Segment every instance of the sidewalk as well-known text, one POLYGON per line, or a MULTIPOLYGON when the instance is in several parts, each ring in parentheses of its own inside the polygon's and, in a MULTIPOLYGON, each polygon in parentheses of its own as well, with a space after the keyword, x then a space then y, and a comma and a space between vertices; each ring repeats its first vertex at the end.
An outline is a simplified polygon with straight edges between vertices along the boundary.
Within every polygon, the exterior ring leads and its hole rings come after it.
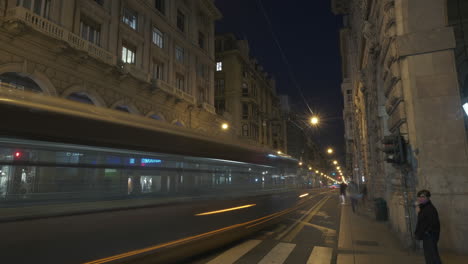
MULTIPOLYGON (((337 264, 373 264, 377 263, 382 264, 425 264, 423 255, 410 249, 403 249, 396 236, 392 234, 390 229, 385 222, 378 222, 368 216, 354 214, 349 203, 345 205, 341 205, 341 215, 339 236, 337 258, 337 264)), ((468 256, 458 256, 442 253, 442 262, 445 264, 455 264, 468 263, 468 256)))

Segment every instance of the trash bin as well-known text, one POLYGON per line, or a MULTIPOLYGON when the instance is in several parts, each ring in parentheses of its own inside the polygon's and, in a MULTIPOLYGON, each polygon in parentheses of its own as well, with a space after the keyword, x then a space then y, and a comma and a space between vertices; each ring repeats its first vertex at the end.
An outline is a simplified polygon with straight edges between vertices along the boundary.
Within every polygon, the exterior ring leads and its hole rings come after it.
POLYGON ((388 219, 388 211, 387 207, 386 202, 383 198, 376 198, 375 200, 374 198, 374 203, 376 219, 378 221, 387 221, 388 219))

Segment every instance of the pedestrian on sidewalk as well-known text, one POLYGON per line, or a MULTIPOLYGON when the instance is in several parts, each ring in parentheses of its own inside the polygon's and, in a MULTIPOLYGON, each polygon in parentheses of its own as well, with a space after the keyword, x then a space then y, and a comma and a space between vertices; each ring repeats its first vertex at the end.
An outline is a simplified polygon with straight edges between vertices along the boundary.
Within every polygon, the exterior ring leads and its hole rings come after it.
POLYGON ((340 185, 340 194, 341 204, 345 204, 346 196, 346 190, 347 186, 345 182, 342 182, 340 185))
POLYGON ((438 213, 436 208, 432 203, 430 199, 431 193, 427 190, 420 190, 417 194, 417 198, 418 206, 416 209, 418 213, 417 225, 416 226, 415 235, 417 240, 423 240, 423 247, 426 264, 442 264, 439 254, 437 244, 439 239, 440 233, 440 225, 438 213))
POLYGON ((367 187, 367 185, 365 184, 363 184, 360 192, 362 199, 361 198, 363 207, 365 207, 367 199, 368 192, 367 187))
POLYGON ((356 211, 359 197, 359 193, 357 184, 353 181, 350 181, 347 190, 349 195, 348 195, 351 201, 351 204, 353 213, 357 212, 356 211))

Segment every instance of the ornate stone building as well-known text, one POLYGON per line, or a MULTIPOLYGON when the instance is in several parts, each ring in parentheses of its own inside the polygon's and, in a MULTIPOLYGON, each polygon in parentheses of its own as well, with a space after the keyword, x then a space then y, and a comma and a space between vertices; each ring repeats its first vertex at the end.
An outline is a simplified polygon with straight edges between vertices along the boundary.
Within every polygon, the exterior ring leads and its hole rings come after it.
POLYGON ((273 150, 286 152, 286 140, 284 130, 284 121, 281 115, 280 104, 279 98, 276 93, 276 84, 274 79, 270 78, 261 65, 256 60, 251 58, 249 54, 249 46, 247 40, 239 40, 232 34, 225 34, 216 37, 216 61, 217 63, 215 81, 215 105, 217 113, 223 116, 230 121, 233 131, 238 138, 273 150))
POLYGON ((41 93, 48 95, 114 109, 197 130, 219 133, 222 120, 216 115, 214 105, 214 21, 222 17, 212 0, 111 0, 2 0, 0 4, 0 78, 2 85, 41 93))
POLYGON ((391 226, 410 247, 415 224, 415 213, 414 208, 415 192, 420 189, 429 189, 433 194, 432 199, 439 211, 442 224, 441 248, 467 253, 468 227, 465 220, 468 214, 466 186, 468 182, 468 153, 466 121, 461 105, 466 98, 468 60, 466 43, 468 38, 462 34, 468 27, 468 2, 460 0, 332 0, 333 12, 343 15, 344 26, 340 33, 343 76, 342 88, 345 99, 344 119, 346 123, 346 138, 348 159, 347 166, 356 181, 368 183, 370 198, 383 197, 388 203, 391 226), (404 138, 407 155, 405 165, 396 167, 386 163, 381 141, 383 137, 394 133, 400 133, 404 138))

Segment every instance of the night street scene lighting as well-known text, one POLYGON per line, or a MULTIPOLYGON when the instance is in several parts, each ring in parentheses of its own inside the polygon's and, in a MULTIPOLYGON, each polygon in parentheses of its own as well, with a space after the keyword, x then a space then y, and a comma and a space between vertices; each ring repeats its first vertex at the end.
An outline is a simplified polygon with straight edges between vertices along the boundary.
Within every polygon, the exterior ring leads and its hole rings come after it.
POLYGON ((468 213, 468 90, 468 0, 354 0, 289 1, 247 0, 162 0, 148 1, 126 0, 0 0, 0 205, 0 263, 92 264, 105 263, 296 263, 317 262, 328 264, 367 259, 371 263, 468 263, 468 231, 465 220, 468 213))

